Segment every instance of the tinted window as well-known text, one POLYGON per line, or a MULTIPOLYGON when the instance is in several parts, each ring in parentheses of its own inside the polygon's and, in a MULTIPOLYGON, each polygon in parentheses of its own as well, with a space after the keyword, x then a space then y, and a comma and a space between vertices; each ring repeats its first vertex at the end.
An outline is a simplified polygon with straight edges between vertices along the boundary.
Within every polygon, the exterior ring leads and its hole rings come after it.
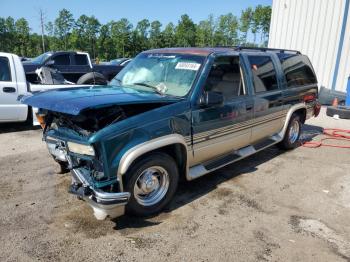
POLYGON ((10 69, 9 62, 8 58, 4 57, 0 57, 0 81, 11 81, 11 74, 10 69))
POLYGON ((251 55, 253 56, 248 56, 248 60, 249 60, 253 77, 255 91, 256 93, 275 90, 279 88, 278 87, 276 73, 271 57, 267 56, 255 56, 251 55))
POLYGON ((240 95, 244 95, 242 78, 241 76, 239 62, 239 57, 226 56, 222 56, 215 59, 214 63, 207 79, 205 87, 205 91, 213 91, 222 93, 224 97, 224 100, 230 100, 240 95))
POLYGON ((51 58, 55 61, 55 65, 70 65, 70 58, 69 54, 61 54, 63 55, 58 55, 53 58, 51 58))
POLYGON ((83 54, 75 54, 75 61, 76 65, 88 65, 88 62, 87 55, 83 54))
POLYGON ((302 55, 288 54, 277 54, 281 62, 282 66, 286 79, 288 87, 296 87, 311 84, 316 84, 317 80, 312 68, 311 64, 309 60, 306 56, 302 55))

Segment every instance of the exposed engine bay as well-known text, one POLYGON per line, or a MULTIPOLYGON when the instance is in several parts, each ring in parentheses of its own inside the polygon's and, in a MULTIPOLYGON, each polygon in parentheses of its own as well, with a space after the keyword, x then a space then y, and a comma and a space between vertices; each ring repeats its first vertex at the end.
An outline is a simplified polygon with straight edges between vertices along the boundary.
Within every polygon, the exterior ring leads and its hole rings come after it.
POLYGON ((47 123, 50 129, 62 128, 60 127, 72 129, 80 135, 84 136, 88 136, 93 133, 115 123, 138 114, 143 113, 162 106, 166 105, 168 103, 152 103, 148 104, 141 104, 123 105, 121 106, 117 105, 106 107, 90 109, 83 110, 79 115, 71 115, 63 113, 49 111, 46 117, 47 123))

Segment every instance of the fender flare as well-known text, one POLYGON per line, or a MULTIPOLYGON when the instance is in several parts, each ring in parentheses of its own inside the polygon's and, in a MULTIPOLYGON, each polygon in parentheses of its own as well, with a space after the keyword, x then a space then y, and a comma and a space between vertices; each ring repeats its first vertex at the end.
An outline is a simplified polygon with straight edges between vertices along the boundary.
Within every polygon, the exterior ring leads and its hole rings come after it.
MULTIPOLYGON (((176 134, 171 134, 165 136, 159 137, 145 142, 135 146, 126 151, 119 162, 117 174, 118 180, 122 182, 121 177, 127 172, 129 168, 136 159, 141 156, 148 152, 152 151, 165 146, 176 144, 182 144, 186 149, 187 153, 188 149, 185 139, 182 135, 176 134)), ((188 172, 188 155, 186 158, 186 172, 188 172)))
POLYGON ((299 103, 294 105, 290 108, 289 108, 284 125, 282 129, 279 133, 279 137, 280 136, 282 140, 284 136, 286 131, 291 117, 294 112, 300 109, 304 109, 307 110, 305 103, 299 103))

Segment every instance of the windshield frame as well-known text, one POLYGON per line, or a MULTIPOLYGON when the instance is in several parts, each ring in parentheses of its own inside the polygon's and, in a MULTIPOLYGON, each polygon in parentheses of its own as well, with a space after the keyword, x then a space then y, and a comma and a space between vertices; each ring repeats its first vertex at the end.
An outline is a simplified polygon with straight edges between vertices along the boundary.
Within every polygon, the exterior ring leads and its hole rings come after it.
MULTIPOLYGON (((151 52, 147 51, 143 52, 138 55, 133 59, 112 79, 110 83, 113 81, 117 82, 111 86, 122 86, 124 85, 120 82, 123 81, 118 77, 120 73, 132 66, 139 56, 148 55, 152 55, 157 56, 155 55, 164 56, 172 56, 185 55, 189 56, 202 57, 204 61, 201 61, 200 65, 192 82, 188 89, 187 93, 183 96, 179 96, 171 94, 164 93, 163 95, 165 96, 169 96, 179 98, 186 98, 192 95, 195 86, 196 86, 199 79, 208 60, 208 55, 203 55, 187 53, 177 52, 171 52, 173 53, 159 51, 157 50, 159 52, 151 52)), ((130 88, 133 88, 137 90, 141 90, 140 89, 130 86, 130 88)), ((150 90, 153 94, 157 92, 154 90, 150 90)))

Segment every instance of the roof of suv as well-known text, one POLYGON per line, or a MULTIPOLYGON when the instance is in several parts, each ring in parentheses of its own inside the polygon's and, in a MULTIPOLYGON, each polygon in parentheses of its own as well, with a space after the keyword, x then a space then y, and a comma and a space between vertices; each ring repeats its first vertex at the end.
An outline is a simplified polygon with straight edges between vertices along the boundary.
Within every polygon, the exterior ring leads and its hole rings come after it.
POLYGON ((184 48, 170 48, 154 49, 145 51, 144 53, 177 53, 186 54, 201 55, 206 56, 212 53, 221 52, 234 51, 234 48, 218 47, 213 48, 207 47, 203 48, 193 47, 188 47, 184 48))
POLYGON ((232 47, 205 47, 201 48, 195 47, 189 47, 169 48, 165 48, 148 50, 143 53, 174 53, 187 54, 198 55, 207 56, 213 53, 219 53, 233 51, 237 51, 237 52, 241 51, 260 52, 264 52, 268 51, 280 53, 291 53, 300 54, 300 52, 295 50, 280 49, 270 48, 259 48, 234 46, 232 47))

